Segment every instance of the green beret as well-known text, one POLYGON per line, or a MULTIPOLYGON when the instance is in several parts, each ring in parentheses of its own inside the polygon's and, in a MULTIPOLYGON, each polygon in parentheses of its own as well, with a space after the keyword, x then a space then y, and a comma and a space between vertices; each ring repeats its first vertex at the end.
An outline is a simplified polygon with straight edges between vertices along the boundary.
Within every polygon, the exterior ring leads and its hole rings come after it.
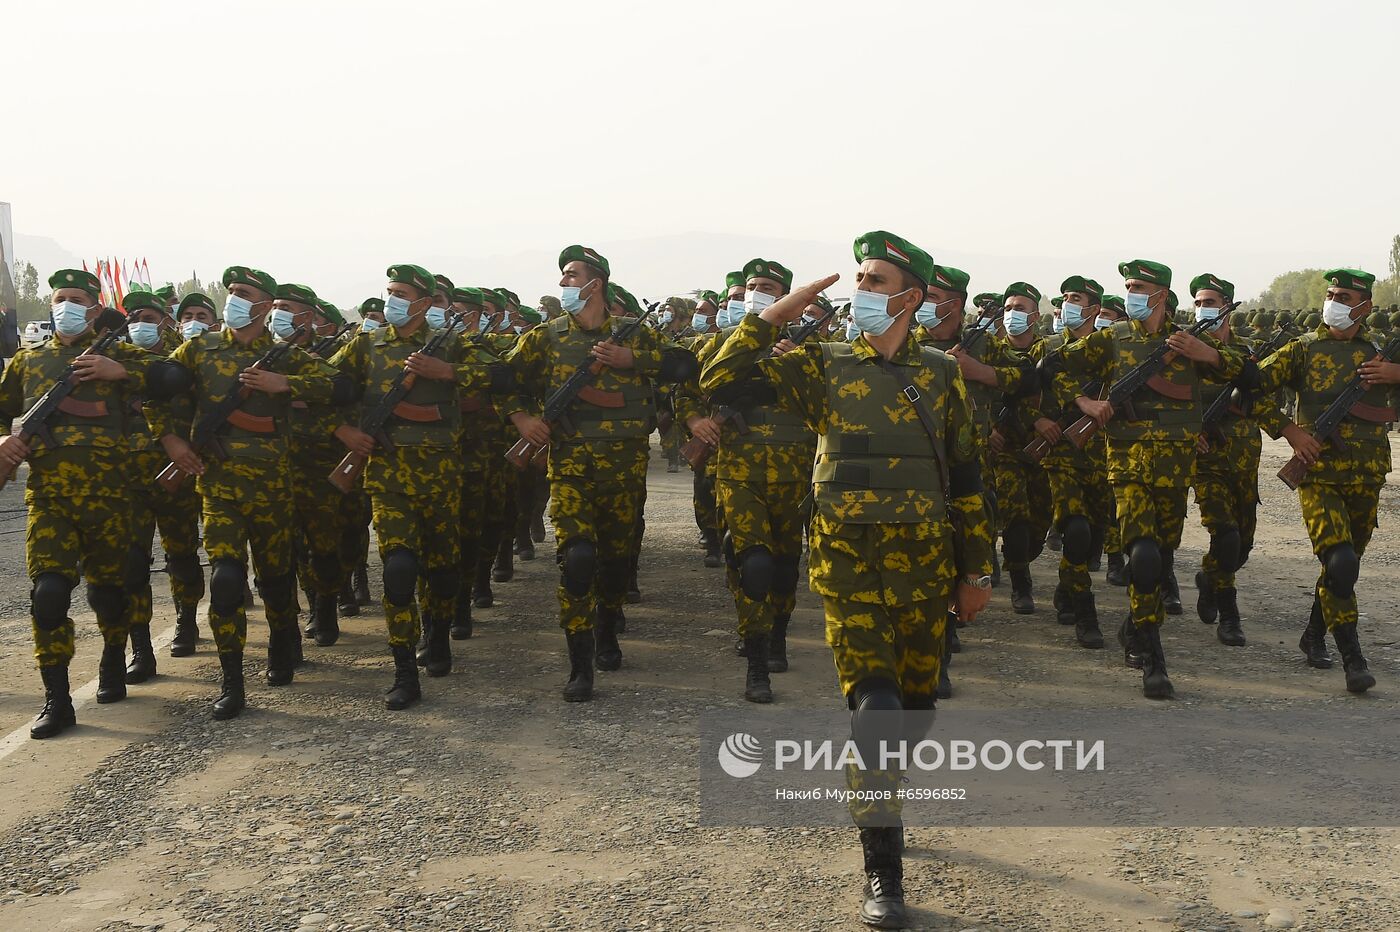
POLYGON ((499 310, 503 307, 501 296, 495 290, 483 287, 474 289, 478 291, 481 297, 481 303, 483 307, 491 306, 499 310))
POLYGON ((205 292, 195 291, 184 296, 180 301, 177 310, 177 317, 185 310, 191 307, 202 307, 213 313, 218 313, 213 301, 205 292))
POLYGON ((176 300, 176 292, 173 284, 168 283, 154 290, 157 297, 169 304, 176 300))
POLYGON ((344 317, 336 307, 323 299, 318 299, 314 304, 323 317, 339 326, 343 326, 346 322, 344 317))
POLYGON ((793 273, 780 263, 760 258, 756 258, 746 263, 743 270, 744 284, 754 278, 766 278, 777 281, 787 290, 791 288, 793 277, 793 273))
POLYGON ((54 290, 62 288, 75 288, 83 290, 96 300, 101 300, 101 285, 97 276, 83 269, 63 269, 52 274, 48 280, 49 287, 54 290))
POLYGON ((1167 299, 1167 306, 1170 311, 1175 312, 1179 306, 1179 300, 1175 292, 1169 289, 1167 299))
POLYGON ((1072 292, 1079 292, 1091 295, 1096 299, 1096 303, 1100 303, 1103 295, 1103 287, 1094 280, 1077 275, 1072 275, 1063 281, 1060 286, 1061 294, 1072 292))
POLYGON ((169 306, 158 294, 144 290, 136 290, 126 294, 121 303, 123 312, 129 316, 136 312, 148 309, 157 311, 165 315, 169 315, 169 306))
POLYGON ((452 289, 451 300, 456 303, 460 303, 470 307, 484 307, 482 290, 474 287, 459 286, 452 289))
POLYGON ((973 300, 973 304, 979 307, 990 301, 993 305, 998 306, 1003 303, 1003 295, 996 293, 979 293, 973 300))
POLYGON ((707 290, 701 290, 696 297, 697 303, 709 303, 718 306, 719 302, 719 296, 716 292, 707 290))
POLYGON ((315 307, 319 300, 313 289, 304 285, 287 283, 278 285, 274 295, 276 299, 294 302, 315 307))
POLYGON ((520 304, 518 297, 515 293, 505 288, 497 288, 493 291, 505 302, 503 306, 508 308, 513 307, 519 308, 520 304))
POLYGON ((824 296, 819 294, 814 299, 812 303, 821 308, 828 314, 834 312, 834 307, 830 301, 824 296))
POLYGON ((384 313, 385 302, 381 299, 376 297, 363 300, 357 310, 362 318, 367 317, 369 313, 384 313))
POLYGON ((572 245, 567 247, 560 253, 558 263, 561 272, 570 261, 579 261, 601 272, 604 277, 610 277, 610 267, 607 259, 592 249, 581 245, 572 245))
POLYGON ((1054 308, 1059 309, 1062 307, 1064 301, 1063 297, 1052 297, 1050 302, 1054 308))
POLYGON ((267 273, 260 270, 242 266, 234 266, 226 269, 223 274, 221 281, 226 288, 235 283, 247 285, 258 289, 274 297, 277 291, 277 281, 267 273))
POLYGON ((1004 295, 1003 302, 1007 298, 1014 296, 1019 296, 1027 298, 1039 306, 1042 297, 1041 292, 1034 286, 1025 282, 1014 282, 1008 285, 1004 291, 1004 295))
POLYGON ((928 284, 936 288, 965 295, 967 294, 970 275, 962 270, 940 265, 934 265, 932 277, 928 284))
POLYGON ((726 294, 731 289, 735 287, 744 287, 746 284, 746 279, 743 270, 728 272, 725 279, 725 290, 726 294))
POLYGON ((870 259, 880 259, 890 262, 913 275, 926 287, 933 277, 935 265, 930 255, 903 238, 884 231, 872 231, 857 238, 853 244, 853 252, 857 263, 870 259))
MULTIPOLYGON (((1374 275, 1361 270, 1353 269, 1333 269, 1324 273, 1324 278, 1332 285, 1336 287, 1359 291, 1370 295, 1375 279, 1374 275)), ((50 279, 50 285, 54 284, 50 279)))
POLYGON ((617 284, 609 283, 607 290, 607 300, 609 304, 621 304, 627 315, 641 316, 641 308, 637 300, 628 290, 617 284))
POLYGON ((531 323, 539 324, 543 322, 543 315, 538 311, 532 308, 526 307, 522 307, 520 310, 521 317, 531 323))
POLYGON ((433 277, 435 284, 434 293, 441 292, 445 292, 449 297, 455 286, 452 281, 444 275, 434 273, 433 277))
POLYGON ((1119 264, 1118 271, 1125 280, 1134 279, 1170 288, 1172 273, 1170 268, 1158 262, 1142 259, 1134 259, 1119 264))
POLYGON ((1190 283, 1190 292, 1193 297, 1202 289, 1215 291, 1223 295, 1227 303, 1234 301, 1234 291, 1235 287, 1232 283, 1210 273, 1204 273, 1192 279, 1190 283))
POLYGON ((409 264, 399 264, 387 268, 386 275, 390 281, 411 286, 428 296, 434 295, 437 289, 437 283, 431 274, 421 266, 409 264))
POLYGON ((1125 305, 1124 300, 1121 296, 1105 294, 1101 298, 1100 304, 1102 308, 1114 310, 1120 313, 1125 313, 1125 305))

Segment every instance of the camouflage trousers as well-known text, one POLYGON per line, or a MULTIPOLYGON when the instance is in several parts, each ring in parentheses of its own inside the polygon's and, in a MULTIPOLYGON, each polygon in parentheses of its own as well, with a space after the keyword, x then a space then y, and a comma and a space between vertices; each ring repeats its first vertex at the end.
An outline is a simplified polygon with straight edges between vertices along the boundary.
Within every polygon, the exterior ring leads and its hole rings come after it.
MULTIPOLYGON (((1252 442, 1235 440, 1226 447, 1223 456, 1205 455, 1198 457, 1194 477, 1195 500, 1200 512, 1201 522, 1213 538, 1223 530, 1231 528, 1238 530, 1240 540, 1239 565, 1243 566, 1252 548, 1257 527, 1258 479, 1261 445, 1257 435, 1252 442)), ((1235 572, 1222 570, 1216 558, 1208 549, 1202 559, 1202 569, 1217 590, 1235 588, 1235 572)))
POLYGON ((738 635, 744 638, 769 634, 775 617, 789 617, 794 610, 806 521, 804 504, 812 486, 807 482, 762 482, 721 478, 716 480, 716 492, 728 533, 726 545, 727 582, 736 605, 738 635), (771 593, 761 600, 750 599, 742 589, 740 568, 745 552, 756 547, 766 548, 773 558, 775 569, 771 593))
POLYGON ((891 605, 824 596, 826 639, 832 651, 840 688, 848 700, 856 686, 865 680, 886 679, 898 685, 906 708, 932 707, 941 670, 948 605, 952 595, 953 579, 949 577, 934 585, 943 591, 935 598, 904 605, 891 605))
POLYGON ((485 479, 486 483, 485 518, 478 540, 479 559, 491 563, 497 555, 502 538, 508 533, 513 535, 518 502, 519 471, 503 457, 508 446, 498 443, 500 450, 494 450, 489 458, 485 479))
MULTIPOLYGON (((27 572, 32 581, 46 572, 61 575, 75 587, 81 578, 91 586, 123 586, 130 537, 131 511, 126 497, 93 495, 68 498, 32 496, 27 500, 26 551, 27 572)), ((39 667, 67 666, 75 652, 75 626, 69 617, 56 628, 46 629, 32 622, 36 661, 39 667)), ((123 618, 103 619, 99 617, 98 624, 106 645, 125 646, 128 630, 123 618)))
POLYGON ((1040 555, 1050 526, 1053 512, 1050 484, 1045 470, 1037 463, 1029 463, 1007 456, 998 456, 995 461, 996 519, 1003 534, 1003 552, 1004 564, 1008 569, 1027 566, 1040 555), (1025 554, 1017 553, 1014 545, 1008 553, 1007 531, 1027 534, 1029 549, 1025 554))
POLYGON ((587 477, 555 475, 550 482, 550 515, 555 531, 561 580, 557 590, 560 625, 569 633, 593 630, 595 608, 615 612, 622 610, 637 528, 637 518, 645 485, 648 450, 642 446, 632 454, 632 461, 618 463, 615 472, 587 477), (596 559, 592 585, 587 593, 575 596, 564 584, 565 551, 575 541, 591 541, 595 547, 596 559))
MULTIPOLYGON (((1144 538, 1155 541, 1163 553, 1177 550, 1181 541, 1188 501, 1188 489, 1184 487, 1152 487, 1139 483, 1118 481, 1113 485, 1117 508, 1117 517, 1123 547, 1125 551, 1137 540, 1144 538)), ((1129 598, 1132 621, 1139 625, 1148 623, 1161 624, 1166 617, 1160 587, 1144 593, 1134 585, 1129 584, 1129 598)))
POLYGON ((461 578, 458 598, 471 599, 471 591, 479 560, 492 560, 495 554, 485 555, 481 545, 488 513, 498 505, 491 500, 492 491, 489 474, 484 471, 471 471, 464 473, 460 493, 458 527, 460 540, 459 563, 461 578))
POLYGON ((711 539, 718 539, 719 531, 719 509, 716 491, 716 481, 714 476, 702 469, 693 473, 693 504, 696 526, 699 531, 711 539))
MULTIPOLYGON (((459 513, 461 492, 455 487, 439 494, 412 496, 400 493, 373 493, 372 498, 373 524, 381 559, 396 550, 405 550, 415 555, 421 576, 460 565, 459 513)), ((389 602, 387 590, 383 600, 388 642, 391 647, 412 647, 422 631, 417 599, 402 606, 389 602)), ((456 591, 446 592, 427 585, 421 609, 424 615, 451 620, 455 609, 456 591)))
MULTIPOLYGON (((254 573, 260 587, 268 585, 277 589, 277 597, 269 599, 264 589, 264 614, 272 631, 296 626, 295 600, 292 595, 294 562, 291 522, 287 519, 293 510, 292 498, 273 502, 226 499, 206 495, 203 499, 204 546, 212 567, 222 560, 245 565, 245 554, 251 552, 254 573), (286 598, 280 597, 285 588, 286 598)), ((244 603, 240 600, 231 612, 219 613, 210 608, 209 621, 220 654, 242 652, 247 644, 247 621, 244 603)))
MULTIPOLYGON (((1087 520, 1095 538, 1106 534, 1113 508, 1113 493, 1107 477, 1106 469, 1086 469, 1079 463, 1056 461, 1044 464, 1052 495, 1054 527, 1062 532, 1070 517, 1080 516, 1087 520)), ((1083 592, 1091 590, 1091 579, 1087 562, 1073 563, 1062 549, 1059 565, 1059 581, 1062 588, 1069 593, 1083 592)))
POLYGON ((188 483, 172 496, 157 487, 138 489, 132 500, 132 542, 129 550, 127 572, 127 626, 150 625, 153 615, 153 593, 150 579, 151 557, 155 534, 158 528, 172 597, 177 609, 196 607, 206 591, 198 550, 201 503, 192 483, 188 483))
POLYGON ((343 573, 350 573, 366 563, 370 538, 369 527, 372 520, 370 496, 357 486, 350 494, 342 496, 340 512, 341 533, 339 551, 339 558, 343 573))
POLYGON ((312 458, 296 461, 293 488, 297 574, 303 588, 316 595, 331 596, 338 594, 345 575, 352 568, 342 564, 340 555, 346 520, 349 516, 345 510, 345 495, 324 478, 336 469, 340 456, 322 461, 312 458))
MULTIPOLYGON (((1316 556, 1322 561, 1330 548, 1339 544, 1350 543, 1359 558, 1363 555, 1378 524, 1378 506, 1381 486, 1373 482, 1339 486, 1314 482, 1304 482, 1298 489, 1303 521, 1316 556)), ((1327 575, 1324 569, 1319 575, 1316 588, 1328 631, 1339 625, 1357 623, 1359 616, 1358 604, 1354 589, 1350 596, 1342 596, 1327 588, 1327 575)))

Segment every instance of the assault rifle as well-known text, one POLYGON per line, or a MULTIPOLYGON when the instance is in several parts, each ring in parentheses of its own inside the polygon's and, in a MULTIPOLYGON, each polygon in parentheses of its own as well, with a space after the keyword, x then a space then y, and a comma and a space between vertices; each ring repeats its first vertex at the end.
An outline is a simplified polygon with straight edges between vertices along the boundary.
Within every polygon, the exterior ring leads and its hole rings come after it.
POLYGON ((335 333, 322 338, 313 343, 308 349, 311 354, 320 357, 325 358, 335 347, 345 335, 358 325, 353 323, 347 323, 335 333))
POLYGON ((834 308, 817 318, 807 320, 795 329, 789 331, 786 338, 795 345, 800 346, 830 320, 834 313, 834 308))
MULTIPOLYGON (((75 366, 70 364, 58 381, 43 394, 21 421, 17 435, 27 445, 37 436, 50 448, 58 446, 47 423, 57 412, 82 417, 100 417, 107 413, 105 402, 83 402, 69 397, 74 389, 80 384, 75 366)), ((102 355, 126 332, 124 326, 105 332, 77 357, 102 355)), ((13 470, 0 466, 0 489, 5 486, 13 474, 13 470)))
MULTIPOLYGON (((1227 386, 1206 408, 1202 417, 1202 433, 1207 435, 1208 439, 1223 442, 1224 439, 1219 426, 1225 415, 1232 407, 1243 413, 1248 413, 1250 405, 1249 390, 1244 387, 1227 386)), ((1249 357, 1256 363, 1267 358, 1276 352, 1298 333, 1285 323, 1273 338, 1253 351, 1249 357)))
MULTIPOLYGON (((405 420, 427 420, 408 407, 400 408, 418 378, 405 367, 395 378, 385 395, 362 417, 361 430, 373 437, 377 444, 387 450, 395 449, 387 430, 387 426, 391 417, 402 415, 405 420)), ((368 455, 350 451, 327 478, 342 493, 350 494, 368 461, 368 455)), ((460 315, 452 315, 443 328, 432 333, 419 352, 425 356, 435 356, 454 335, 460 315)))
POLYGON ((976 319, 964 328, 962 338, 957 347, 969 352, 973 352, 994 328, 996 323, 1004 315, 1005 307, 990 300, 986 300, 980 305, 981 311, 976 319))
MULTIPOLYGON (((574 434, 577 428, 570 415, 570 409, 575 400, 582 397, 587 401, 591 400, 603 407, 617 407, 625 403, 619 400, 617 404, 603 404, 605 393, 592 394, 589 390, 599 374, 607 367, 603 362, 595 358, 579 366, 545 401, 542 417, 552 432, 557 426, 564 435, 574 434)), ((518 469, 523 470, 546 453, 548 445, 536 446, 522 437, 505 454, 507 460, 518 469)), ((631 338, 647 321, 659 305, 653 303, 639 317, 627 319, 614 329, 604 343, 621 345, 631 338)))
MULTIPOLYGON (((1338 431, 1347 415, 1355 415, 1361 419, 1375 423, 1388 423, 1396 418, 1396 410, 1363 404, 1359 401, 1369 389, 1357 374, 1341 393, 1316 420, 1310 435, 1322 445, 1329 443, 1338 448, 1344 446, 1338 431)), ((1278 477, 1292 490, 1297 489, 1309 467, 1295 454, 1278 473, 1278 477)), ((1400 352, 1400 336, 1396 336, 1381 349, 1377 358, 1383 361, 1393 361, 1400 352)))
MULTIPOLYGON (((191 445, 196 454, 202 455, 209 450, 221 459, 228 456, 221 434, 226 425, 257 433, 271 433, 275 428, 272 418, 245 413, 240 407, 254 390, 240 384, 194 424, 191 436, 191 445)), ((305 328, 299 326, 286 341, 274 343, 249 369, 275 370, 276 365, 292 350, 294 341, 305 328)), ((157 483, 170 494, 176 493, 190 475, 171 461, 156 477, 157 483)))

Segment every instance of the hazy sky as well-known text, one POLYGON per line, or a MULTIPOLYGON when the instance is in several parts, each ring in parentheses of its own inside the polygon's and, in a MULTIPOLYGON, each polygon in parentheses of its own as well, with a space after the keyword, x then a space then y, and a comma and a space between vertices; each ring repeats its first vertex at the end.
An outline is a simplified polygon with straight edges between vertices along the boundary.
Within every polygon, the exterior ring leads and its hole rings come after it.
POLYGON ((380 289, 386 264, 416 260, 463 283, 509 286, 529 300, 558 284, 553 258, 565 244, 584 241, 610 255, 616 280, 643 294, 712 286, 766 244, 790 242, 798 278, 853 271, 849 241, 865 229, 893 229, 942 258, 966 262, 978 291, 1035 275, 1048 292, 1068 273, 1092 274, 1115 291, 1114 258, 1153 257, 1175 266, 1179 292, 1202 263, 1254 294, 1277 272, 1305 265, 1359 264, 1383 275, 1391 236, 1400 231, 1396 50, 1400 2, 893 2, 512 2, 184 2, 22 3, 5 10, 0 59, 8 92, 0 160, 0 200, 12 202, 16 234, 53 239, 73 255, 146 255, 158 281, 250 263, 347 306, 380 289))

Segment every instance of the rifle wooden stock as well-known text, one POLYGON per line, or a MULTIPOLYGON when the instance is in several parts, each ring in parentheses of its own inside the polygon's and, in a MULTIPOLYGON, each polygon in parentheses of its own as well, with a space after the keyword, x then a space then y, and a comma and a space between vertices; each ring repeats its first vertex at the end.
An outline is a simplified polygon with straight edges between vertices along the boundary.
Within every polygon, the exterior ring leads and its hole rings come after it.
POLYGON ((700 470, 717 448, 698 438, 692 438, 680 447, 680 452, 693 469, 700 470))
POLYGON ((162 489, 171 494, 178 492, 190 475, 171 461, 158 475, 155 481, 162 489))
POLYGON ((536 462, 548 451, 548 445, 537 446, 522 437, 505 454, 506 459, 519 470, 523 471, 536 462))
POLYGON ((328 477, 328 481, 340 491, 345 494, 350 494, 368 462, 369 456, 352 451, 345 456, 328 477))
POLYGON ((1062 433, 1062 437, 1066 438, 1078 449, 1084 449, 1088 442, 1099 430, 1099 424, 1094 418, 1084 415, 1077 420, 1062 433))
POLYGON ((1308 466, 1303 462, 1299 456, 1295 455, 1278 471, 1278 478, 1291 490, 1296 491, 1308 470, 1308 466))

